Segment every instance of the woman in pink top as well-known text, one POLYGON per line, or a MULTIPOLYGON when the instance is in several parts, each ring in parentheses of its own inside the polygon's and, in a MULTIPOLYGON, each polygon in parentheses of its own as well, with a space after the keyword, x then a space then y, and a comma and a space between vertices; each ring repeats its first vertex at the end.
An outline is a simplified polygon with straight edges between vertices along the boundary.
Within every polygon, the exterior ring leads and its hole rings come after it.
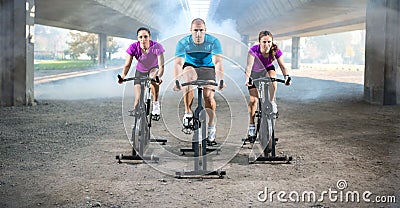
MULTIPOLYGON (((250 117, 249 125, 249 129, 248 136, 255 136, 256 132, 255 124, 254 119, 258 101, 258 94, 257 87, 253 84, 249 85, 249 78, 256 79, 262 77, 271 77, 276 78, 276 73, 273 61, 277 60, 277 62, 285 78, 286 86, 290 85, 290 79, 288 73, 288 69, 284 65, 283 57, 282 52, 273 42, 273 35, 268 31, 261 31, 259 34, 259 44, 252 46, 249 51, 247 58, 246 77, 246 86, 248 86, 250 97, 248 106, 250 117)), ((275 96, 277 85, 274 81, 269 89, 270 93, 270 100, 272 104, 274 114, 277 113, 277 106, 275 100, 275 96)))
MULTIPOLYGON (((123 67, 123 71, 121 76, 123 80, 129 72, 134 56, 137 61, 135 77, 149 76, 153 78, 158 76, 160 80, 160 83, 151 82, 151 88, 153 96, 153 106, 152 115, 160 115, 160 106, 158 100, 159 86, 162 82, 161 78, 164 72, 164 56, 163 54, 165 51, 161 44, 155 41, 151 41, 151 34, 149 28, 142 27, 137 30, 138 41, 130 45, 126 51, 128 54, 125 63, 123 67)), ((135 79, 134 84, 134 91, 135 95, 134 108, 137 104, 139 99, 140 91, 140 81, 135 79)))

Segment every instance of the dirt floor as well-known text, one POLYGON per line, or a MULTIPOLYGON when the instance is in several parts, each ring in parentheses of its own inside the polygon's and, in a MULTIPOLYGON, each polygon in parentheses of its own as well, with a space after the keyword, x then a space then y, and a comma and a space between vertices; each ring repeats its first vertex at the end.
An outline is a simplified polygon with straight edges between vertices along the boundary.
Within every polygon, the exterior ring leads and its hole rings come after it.
MULTIPOLYGON (((0 207, 236 207, 400 207, 400 106, 379 106, 367 104, 362 100, 363 86, 363 71, 323 70, 292 70, 293 85, 289 87, 280 86, 278 90, 278 104, 280 116, 276 124, 277 154, 293 156, 291 164, 279 163, 261 163, 249 164, 248 157, 252 150, 247 145, 241 148, 241 139, 246 135, 247 119, 246 99, 234 90, 228 90, 217 94, 218 110, 217 139, 222 145, 218 156, 214 151, 208 159, 210 169, 223 169, 228 174, 222 179, 176 179, 174 172, 192 170, 193 163, 189 153, 185 156, 180 155, 179 148, 188 145, 191 137, 180 132, 180 122, 182 102, 178 102, 180 96, 168 89, 162 96, 162 120, 152 123, 152 137, 169 139, 166 145, 151 144, 147 153, 157 155, 161 161, 149 163, 126 161, 118 165, 115 157, 120 154, 129 155, 131 148, 128 139, 131 124, 130 117, 126 116, 127 102, 119 97, 96 99, 72 100, 38 99, 37 105, 29 107, 0 107, 0 207), (388 201, 378 204, 378 200, 388 201)), ((244 91, 247 97, 245 88, 238 86, 244 91)), ((37 86, 38 91, 44 88, 37 86)))

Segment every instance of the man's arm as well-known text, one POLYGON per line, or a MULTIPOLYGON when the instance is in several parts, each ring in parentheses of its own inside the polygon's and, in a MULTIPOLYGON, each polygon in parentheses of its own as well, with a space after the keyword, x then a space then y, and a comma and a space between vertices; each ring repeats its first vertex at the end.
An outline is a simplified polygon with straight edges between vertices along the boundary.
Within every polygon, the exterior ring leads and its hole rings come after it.
POLYGON ((216 54, 212 56, 212 60, 215 67, 216 73, 218 80, 223 80, 224 78, 224 70, 222 62, 222 55, 220 54, 216 54))
POLYGON ((224 89, 226 86, 227 85, 223 82, 224 78, 224 70, 222 62, 222 55, 220 54, 215 54, 212 56, 212 60, 214 64, 217 77, 217 78, 219 81, 220 82, 218 88, 220 90, 224 89))
POLYGON ((179 80, 181 75, 183 64, 184 66, 185 59, 182 57, 176 57, 174 63, 174 80, 179 80))
MULTIPOLYGON (((181 77, 182 68, 184 64, 185 60, 183 57, 176 57, 174 63, 174 79, 176 83, 177 80, 179 84, 180 75, 181 77)), ((173 89, 176 91, 179 91, 181 88, 180 83, 178 87, 175 83, 173 89)))

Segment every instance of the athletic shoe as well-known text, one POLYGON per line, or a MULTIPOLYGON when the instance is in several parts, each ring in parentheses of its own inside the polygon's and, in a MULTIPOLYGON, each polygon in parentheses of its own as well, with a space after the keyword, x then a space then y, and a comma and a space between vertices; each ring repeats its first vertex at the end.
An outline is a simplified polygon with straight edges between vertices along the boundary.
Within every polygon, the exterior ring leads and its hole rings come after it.
POLYGON ((192 126, 193 126, 193 114, 191 113, 185 113, 183 117, 183 126, 186 128, 192 126))
POLYGON ((207 139, 209 143, 213 143, 215 142, 216 134, 216 127, 214 126, 209 126, 208 129, 208 134, 207 139))
POLYGON ((128 110, 129 116, 135 116, 135 112, 136 114, 135 109, 136 108, 131 108, 133 109, 128 110))
POLYGON ((153 102, 153 106, 152 115, 160 115, 160 105, 158 101, 154 101, 156 102, 153 102))
POLYGON ((255 125, 250 125, 252 126, 249 126, 248 132, 248 136, 251 137, 252 137, 256 136, 256 129, 255 125))
POLYGON ((275 101, 271 101, 273 113, 276 114, 278 113, 278 110, 277 105, 275 101))

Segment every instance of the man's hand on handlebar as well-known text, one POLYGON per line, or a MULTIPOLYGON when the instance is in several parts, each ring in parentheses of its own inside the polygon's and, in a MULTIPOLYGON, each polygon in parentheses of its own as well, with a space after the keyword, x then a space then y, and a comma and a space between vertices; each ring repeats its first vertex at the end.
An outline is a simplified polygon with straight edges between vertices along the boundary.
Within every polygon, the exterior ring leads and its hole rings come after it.
POLYGON ((179 80, 175 80, 175 83, 173 89, 175 91, 180 91, 182 88, 181 83, 180 85, 179 80))
POLYGON ((226 83, 225 85, 224 80, 220 80, 218 87, 218 90, 222 91, 222 90, 226 88, 226 83))

